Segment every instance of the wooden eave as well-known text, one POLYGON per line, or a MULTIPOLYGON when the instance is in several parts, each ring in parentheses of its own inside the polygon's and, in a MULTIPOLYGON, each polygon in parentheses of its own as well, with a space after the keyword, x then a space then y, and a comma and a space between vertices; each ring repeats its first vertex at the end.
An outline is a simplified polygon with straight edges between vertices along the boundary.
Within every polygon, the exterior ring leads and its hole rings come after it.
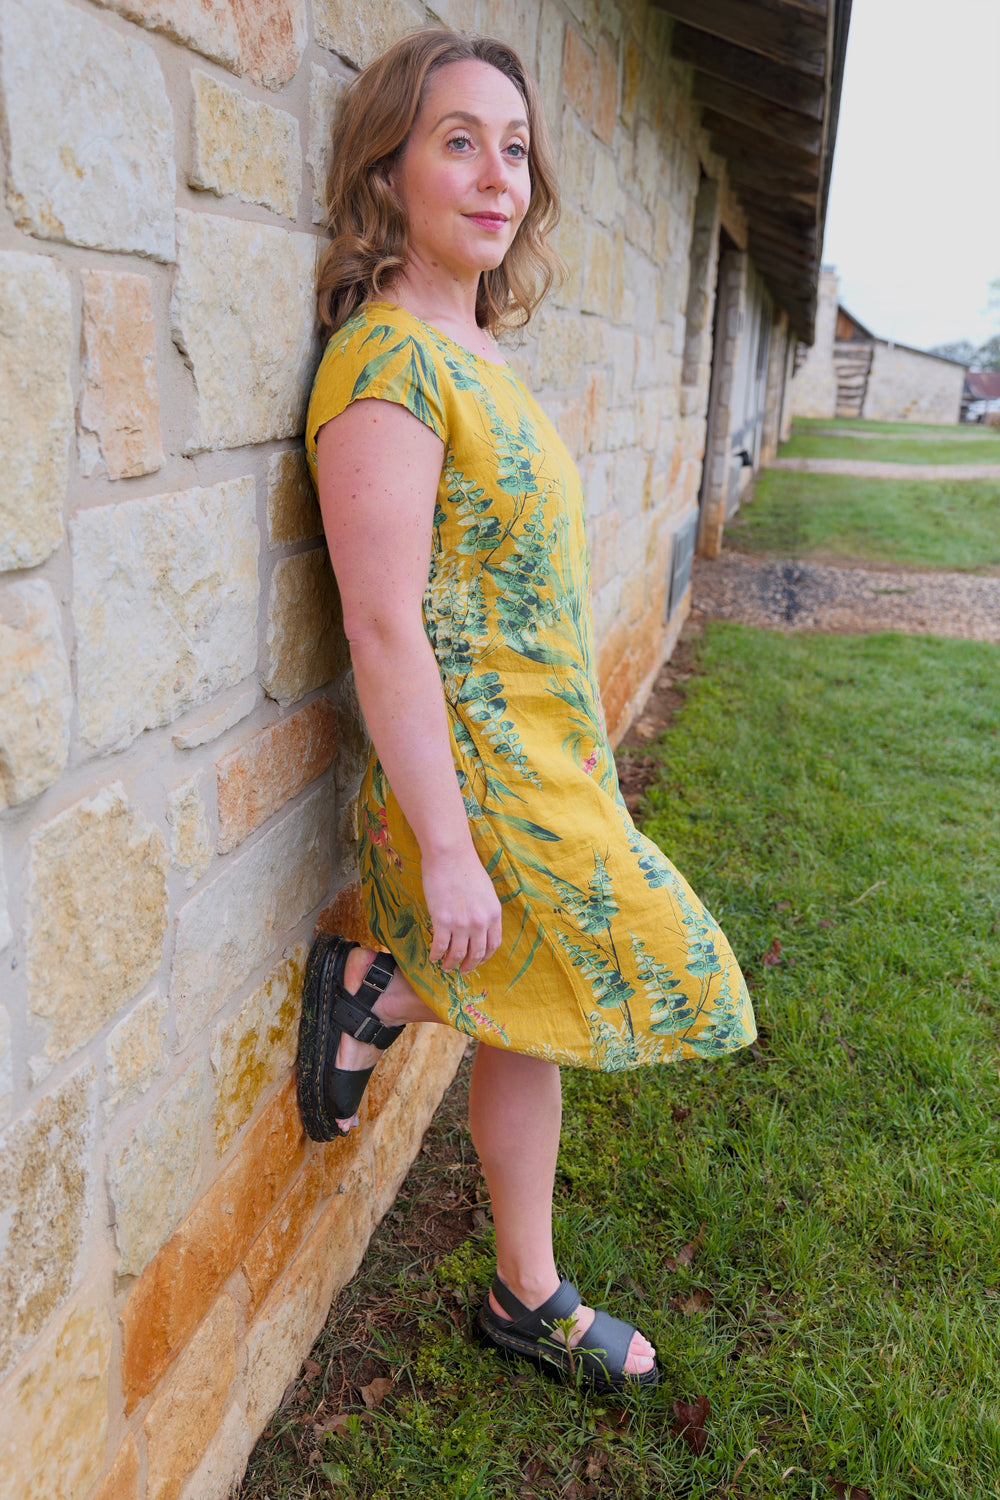
POLYGON ((779 304, 787 309, 799 338, 810 344, 813 338, 821 257, 851 0, 651 0, 674 20, 672 54, 694 69, 694 97, 713 148, 726 161, 729 178, 747 216, 749 252, 779 304))

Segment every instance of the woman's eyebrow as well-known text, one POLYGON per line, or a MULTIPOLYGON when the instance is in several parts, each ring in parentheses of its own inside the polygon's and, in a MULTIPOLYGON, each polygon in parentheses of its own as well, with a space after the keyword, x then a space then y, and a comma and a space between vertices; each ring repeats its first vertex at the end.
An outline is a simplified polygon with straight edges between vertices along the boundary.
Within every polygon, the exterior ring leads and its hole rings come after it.
MULTIPOLYGON (((455 110, 446 112, 433 126, 433 130, 438 130, 447 120, 455 120, 475 126, 483 127, 485 122, 475 115, 465 111, 455 110)), ((507 123, 506 130, 513 130, 518 129, 525 130, 529 128, 527 119, 515 119, 507 123)))

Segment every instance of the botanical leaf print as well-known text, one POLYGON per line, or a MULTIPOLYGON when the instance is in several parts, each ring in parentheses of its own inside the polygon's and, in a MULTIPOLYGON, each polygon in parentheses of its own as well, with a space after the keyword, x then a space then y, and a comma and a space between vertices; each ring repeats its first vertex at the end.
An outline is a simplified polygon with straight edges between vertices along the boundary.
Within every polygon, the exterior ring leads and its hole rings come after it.
POLYGON ((502 940, 498 952, 467 977, 430 962, 431 927, 421 884, 421 849, 374 754, 358 797, 359 869, 369 926, 434 1013, 470 1037, 559 1063, 613 1071, 691 1057, 718 1057, 748 1044, 755 1035, 750 999, 725 937, 662 853, 636 830, 620 793, 600 706, 590 612, 586 537, 579 478, 549 419, 509 369, 486 365, 429 326, 390 304, 376 302, 359 311, 331 340, 318 373, 307 420, 307 456, 314 475, 317 429, 359 397, 399 402, 433 430, 443 443, 444 458, 433 510, 422 620, 441 676, 458 786, 476 849, 502 905, 502 940))

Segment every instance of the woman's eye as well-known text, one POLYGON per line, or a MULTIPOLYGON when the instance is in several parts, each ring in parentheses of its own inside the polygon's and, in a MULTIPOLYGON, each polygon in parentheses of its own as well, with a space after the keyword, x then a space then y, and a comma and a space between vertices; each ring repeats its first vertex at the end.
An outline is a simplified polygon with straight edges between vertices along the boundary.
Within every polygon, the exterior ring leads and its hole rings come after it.
POLYGON ((523 160, 527 158, 528 154, 528 149, 526 145, 519 141, 514 141, 509 144, 507 148, 508 154, 513 154, 516 160, 523 160))
POLYGON ((461 152, 463 149, 472 145, 471 139, 467 136, 458 136, 449 139, 448 143, 449 147, 457 149, 461 152))

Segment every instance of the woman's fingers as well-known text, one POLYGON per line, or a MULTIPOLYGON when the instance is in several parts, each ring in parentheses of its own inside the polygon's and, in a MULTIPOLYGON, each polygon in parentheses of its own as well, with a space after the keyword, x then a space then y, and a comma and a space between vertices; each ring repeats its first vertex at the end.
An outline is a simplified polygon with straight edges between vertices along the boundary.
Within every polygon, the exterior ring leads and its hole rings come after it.
POLYGON ((429 952, 430 961, 447 970, 457 969, 464 974, 470 972, 500 945, 501 907, 490 879, 471 846, 468 855, 458 860, 424 860, 423 873, 424 892, 432 924, 432 940, 429 952))

